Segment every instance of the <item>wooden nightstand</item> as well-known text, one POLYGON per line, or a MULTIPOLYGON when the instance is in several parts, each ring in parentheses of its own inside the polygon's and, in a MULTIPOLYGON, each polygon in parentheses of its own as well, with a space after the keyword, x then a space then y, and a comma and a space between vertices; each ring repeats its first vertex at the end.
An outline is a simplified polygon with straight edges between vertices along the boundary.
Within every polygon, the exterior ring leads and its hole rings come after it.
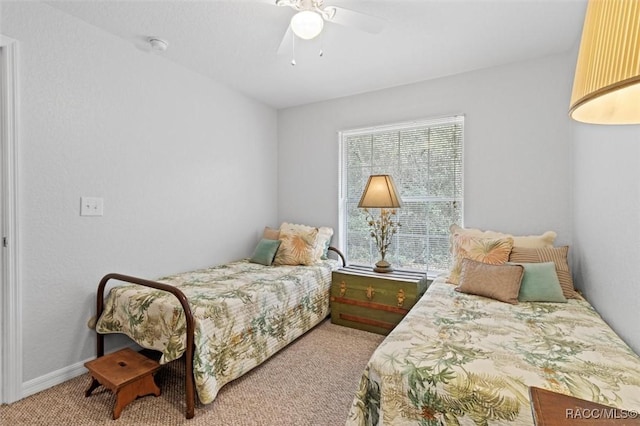
POLYGON ((347 266, 333 272, 330 297, 332 323, 386 335, 400 322, 426 290, 430 282, 424 273, 405 271, 396 271, 389 273, 379 273, 373 272, 371 267, 347 266))

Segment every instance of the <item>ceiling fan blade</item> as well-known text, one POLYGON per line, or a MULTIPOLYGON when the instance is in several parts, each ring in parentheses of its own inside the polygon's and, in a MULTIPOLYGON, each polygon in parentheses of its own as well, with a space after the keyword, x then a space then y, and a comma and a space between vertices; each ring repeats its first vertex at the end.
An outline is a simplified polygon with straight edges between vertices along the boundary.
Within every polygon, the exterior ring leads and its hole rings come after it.
POLYGON ((277 55, 291 54, 293 45, 293 33, 290 26, 288 26, 286 31, 282 39, 277 52, 277 55))
POLYGON ((278 6, 288 6, 294 8, 296 8, 297 2, 296 0, 270 0, 271 3, 273 3, 278 6))
POLYGON ((373 34, 377 34, 381 32, 386 25, 386 21, 380 18, 340 7, 331 6, 324 8, 324 10, 334 14, 328 21, 334 23, 347 27, 351 27, 373 34))

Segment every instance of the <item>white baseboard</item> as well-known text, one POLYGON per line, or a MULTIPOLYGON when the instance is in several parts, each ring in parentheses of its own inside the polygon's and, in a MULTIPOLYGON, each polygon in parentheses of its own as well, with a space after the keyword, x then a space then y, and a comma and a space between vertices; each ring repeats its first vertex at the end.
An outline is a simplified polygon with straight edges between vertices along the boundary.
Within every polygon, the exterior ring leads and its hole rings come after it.
POLYGON ((93 359, 93 357, 88 359, 52 372, 28 381, 23 382, 22 391, 22 398, 29 396, 74 378, 83 374, 89 371, 84 367, 84 363, 93 359))
MULTIPOLYGON (((79 362, 28 381, 22 383, 22 393, 21 398, 24 398, 57 385, 65 382, 81 375, 89 371, 84 366, 85 362, 95 359, 94 357, 79 362)), ((132 342, 131 344, 123 346, 119 348, 114 348, 114 351, 127 347, 128 347, 134 350, 140 350, 139 346, 132 342)))

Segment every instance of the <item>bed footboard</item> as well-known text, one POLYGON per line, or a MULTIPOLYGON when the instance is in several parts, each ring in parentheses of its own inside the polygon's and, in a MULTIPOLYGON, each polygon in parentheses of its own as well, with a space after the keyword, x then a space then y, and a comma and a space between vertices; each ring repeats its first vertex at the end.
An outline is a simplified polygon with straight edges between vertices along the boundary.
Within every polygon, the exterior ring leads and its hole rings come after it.
MULTIPOLYGON (((104 307, 104 294, 106 285, 111 279, 121 281, 166 291, 174 295, 179 301, 184 311, 186 324, 186 344, 185 361, 186 365, 185 374, 185 394, 186 410, 185 415, 187 419, 193 418, 195 413, 195 386, 193 374, 194 334, 195 321, 186 296, 177 288, 173 286, 157 282, 115 273, 104 275, 98 286, 97 294, 96 313, 96 319, 99 319, 102 314, 104 307)), ((96 332, 97 336, 96 351, 96 356, 100 357, 104 355, 104 335, 96 332)))

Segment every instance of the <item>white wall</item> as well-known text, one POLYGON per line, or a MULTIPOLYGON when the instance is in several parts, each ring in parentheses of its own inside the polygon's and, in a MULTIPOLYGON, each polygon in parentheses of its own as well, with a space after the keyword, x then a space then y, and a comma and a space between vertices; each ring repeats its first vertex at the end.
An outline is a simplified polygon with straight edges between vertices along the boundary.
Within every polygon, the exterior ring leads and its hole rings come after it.
POLYGON ((638 322, 640 309, 640 286, 638 282, 640 275, 640 126, 606 126, 575 124, 575 139, 573 144, 575 176, 574 205, 575 214, 574 233, 574 261, 573 272, 586 297, 609 324, 636 352, 640 354, 640 327, 638 322))
POLYGON ((119 272, 151 278, 249 256, 265 224, 277 224, 277 150, 276 111, 153 54, 145 53, 126 42, 44 4, 31 2, 2 2, 1 32, 19 41, 20 59, 20 204, 23 311, 24 381, 32 380, 94 356, 94 337, 85 324, 94 313, 96 284, 106 272, 119 272), (80 196, 104 197, 104 217, 80 217, 80 196))
POLYGON ((327 224, 337 229, 338 223, 339 147, 337 131, 361 127, 460 113, 465 113, 465 225, 521 234, 556 230, 559 244, 570 244, 572 228, 571 191, 572 187, 571 126, 567 113, 572 78, 569 74, 572 66, 565 54, 535 61, 488 69, 330 101, 282 110, 278 113, 279 157, 278 185, 279 189, 278 209, 280 220, 292 220, 313 224, 327 224))

